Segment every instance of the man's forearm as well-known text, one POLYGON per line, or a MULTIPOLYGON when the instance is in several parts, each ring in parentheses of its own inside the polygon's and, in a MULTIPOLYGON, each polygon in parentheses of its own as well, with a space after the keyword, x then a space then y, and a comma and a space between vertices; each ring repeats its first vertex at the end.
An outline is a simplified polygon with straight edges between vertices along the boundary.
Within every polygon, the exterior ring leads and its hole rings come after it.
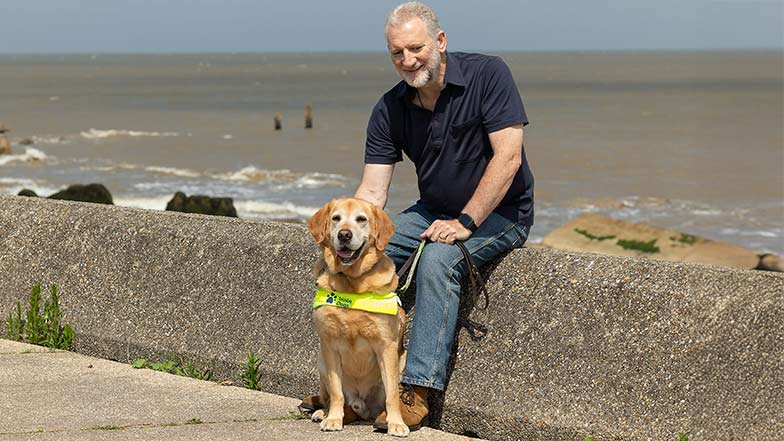
POLYGON ((354 195, 355 198, 361 199, 372 203, 384 209, 388 195, 388 191, 391 181, 394 169, 394 164, 366 164, 363 170, 363 175, 362 180, 354 195))
POLYGON ((489 162, 487 167, 473 195, 462 211, 468 214, 473 218, 477 225, 481 224, 500 203, 509 189, 514 178, 521 164, 521 159, 520 155, 507 156, 495 155, 489 162))
POLYGON ((376 205, 384 209, 387 199, 387 191, 372 191, 371 189, 364 187, 360 185, 355 192, 354 197, 360 199, 367 201, 376 205))

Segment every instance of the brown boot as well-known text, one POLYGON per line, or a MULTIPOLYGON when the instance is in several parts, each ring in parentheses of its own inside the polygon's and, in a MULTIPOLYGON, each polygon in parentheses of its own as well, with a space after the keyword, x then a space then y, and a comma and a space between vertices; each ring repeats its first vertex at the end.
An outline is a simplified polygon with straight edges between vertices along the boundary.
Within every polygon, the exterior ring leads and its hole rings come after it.
MULTIPOLYGON (((427 399, 429 388, 418 386, 414 386, 407 384, 400 384, 399 387, 401 413, 404 423, 408 426, 410 431, 416 431, 427 422, 429 412, 427 399)), ((374 428, 383 431, 387 431, 387 412, 383 411, 376 419, 374 423, 374 428)))
MULTIPOLYGON (((324 410, 326 414, 326 403, 322 403, 319 395, 311 395, 304 398, 298 407, 302 413, 311 414, 318 410, 324 410)), ((343 425, 349 424, 361 419, 359 415, 355 412, 351 406, 345 404, 344 409, 343 425)))
POLYGON ((303 399, 299 406, 301 412, 309 414, 314 412, 317 410, 325 408, 325 404, 321 402, 320 395, 311 395, 304 398, 303 399))

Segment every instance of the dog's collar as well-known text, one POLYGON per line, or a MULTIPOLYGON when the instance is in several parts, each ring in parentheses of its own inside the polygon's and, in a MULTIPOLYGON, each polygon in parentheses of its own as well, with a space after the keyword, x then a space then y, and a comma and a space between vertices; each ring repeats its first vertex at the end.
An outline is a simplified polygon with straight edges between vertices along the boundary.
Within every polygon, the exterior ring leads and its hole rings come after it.
POLYGON ((323 306, 334 306, 349 309, 361 310, 370 312, 393 315, 397 315, 397 308, 401 303, 399 298, 395 292, 391 292, 383 294, 371 293, 353 294, 355 293, 344 293, 318 288, 313 301, 313 309, 323 306))

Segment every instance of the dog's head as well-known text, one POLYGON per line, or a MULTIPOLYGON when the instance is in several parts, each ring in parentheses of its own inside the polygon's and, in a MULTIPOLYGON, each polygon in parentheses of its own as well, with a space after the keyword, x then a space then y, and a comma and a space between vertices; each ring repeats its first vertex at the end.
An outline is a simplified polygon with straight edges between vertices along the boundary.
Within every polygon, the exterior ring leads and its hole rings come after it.
POLYGON ((374 204, 359 199, 349 198, 330 201, 318 210, 308 221, 308 227, 312 235, 323 251, 330 270, 337 272, 339 266, 351 266, 367 256, 373 256, 377 258, 377 253, 383 251, 394 231, 394 226, 391 220, 383 210, 374 204))

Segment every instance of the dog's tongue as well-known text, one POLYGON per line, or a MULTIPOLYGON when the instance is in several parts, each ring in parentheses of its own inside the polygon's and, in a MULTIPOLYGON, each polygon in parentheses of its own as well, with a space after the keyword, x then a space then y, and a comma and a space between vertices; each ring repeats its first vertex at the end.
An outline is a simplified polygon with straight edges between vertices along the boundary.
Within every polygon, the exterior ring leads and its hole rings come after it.
POLYGON ((349 249, 345 249, 343 250, 338 250, 337 253, 338 256, 343 258, 347 258, 352 257, 352 256, 354 253, 354 251, 349 249))

